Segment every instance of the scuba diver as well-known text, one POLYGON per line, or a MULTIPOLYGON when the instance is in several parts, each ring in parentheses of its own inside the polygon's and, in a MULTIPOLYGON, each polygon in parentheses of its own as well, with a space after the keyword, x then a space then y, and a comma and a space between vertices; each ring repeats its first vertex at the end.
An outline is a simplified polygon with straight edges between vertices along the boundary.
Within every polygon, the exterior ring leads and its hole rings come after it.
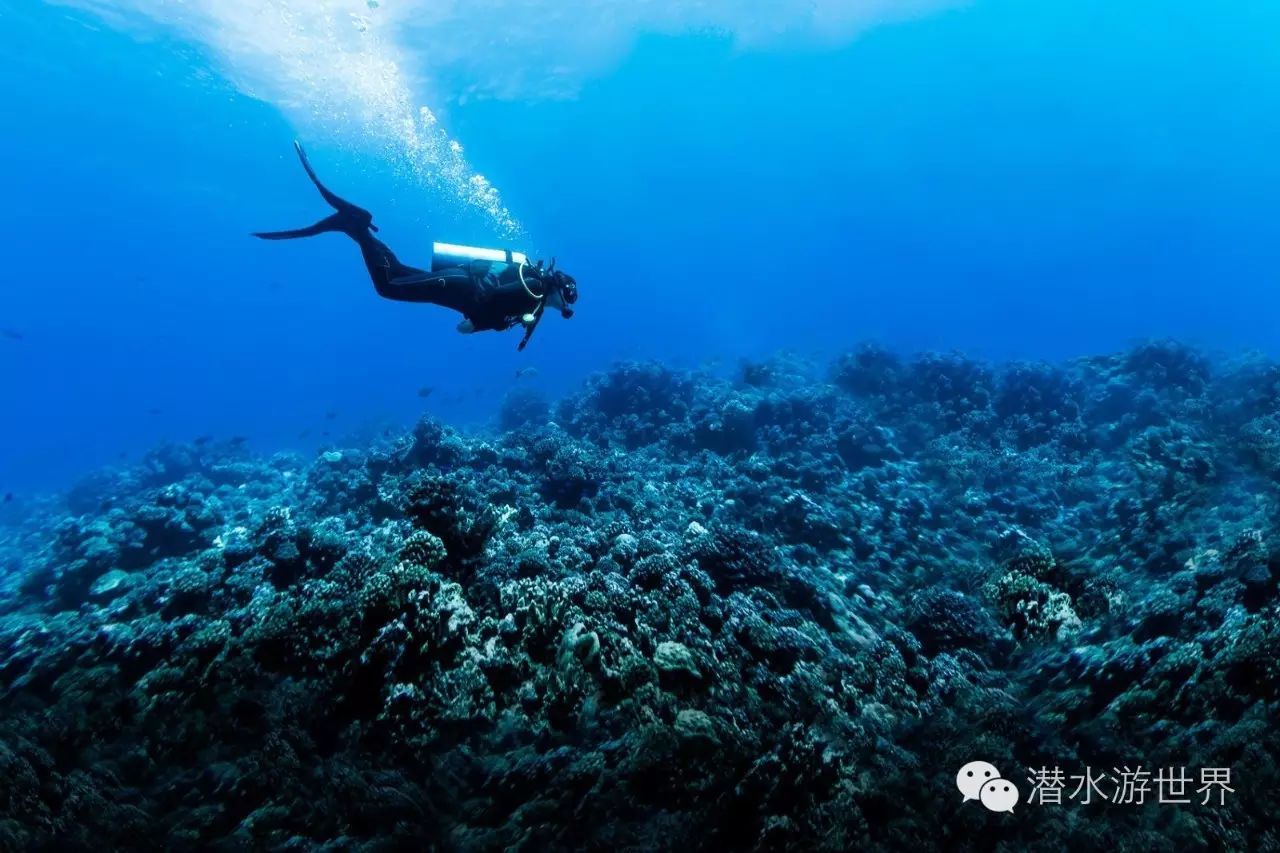
POLYGON ((519 324, 526 332, 517 349, 523 351, 548 306, 560 311, 565 320, 571 317, 578 294, 575 278, 555 269, 555 258, 545 269, 541 261, 531 265, 525 254, 508 250, 482 249, 435 242, 430 272, 402 264, 387 246, 370 233, 378 231, 369 212, 335 195, 320 182, 299 142, 293 143, 306 173, 335 213, 308 227, 289 231, 255 232, 253 236, 270 240, 298 239, 328 232, 340 232, 352 238, 360 247, 369 274, 378 293, 387 299, 440 305, 460 312, 464 317, 457 327, 462 334, 490 330, 502 331, 519 324))

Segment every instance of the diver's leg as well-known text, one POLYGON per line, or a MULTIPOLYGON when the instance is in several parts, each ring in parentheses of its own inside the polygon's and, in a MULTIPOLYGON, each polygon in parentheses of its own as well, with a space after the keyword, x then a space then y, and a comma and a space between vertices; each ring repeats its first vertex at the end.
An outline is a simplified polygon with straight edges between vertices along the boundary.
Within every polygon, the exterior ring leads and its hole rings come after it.
POLYGON ((476 285, 465 268, 453 268, 436 272, 430 272, 403 264, 386 245, 367 231, 349 234, 360 246, 367 270, 378 294, 391 300, 435 304, 465 313, 472 308, 476 300, 476 285))
POLYGON ((368 273, 378 293, 386 298, 402 301, 411 301, 422 302, 431 300, 425 298, 412 287, 397 282, 398 278, 415 278, 426 275, 425 271, 401 263, 388 246, 376 238, 367 230, 360 229, 346 232, 360 247, 368 273))
POLYGON ((258 232, 254 236, 271 240, 297 239, 330 232, 339 232, 351 237, 360 247, 368 272, 377 292, 383 297, 399 301, 433 303, 464 312, 475 301, 474 284, 464 270, 451 270, 437 274, 402 264, 391 250, 371 233, 378 231, 369 212, 334 194, 319 180, 300 144, 295 141, 295 148, 303 168, 324 199, 337 212, 311 226, 288 231, 258 232))
POLYGON ((401 263, 388 246, 372 235, 368 229, 350 222, 341 214, 336 214, 310 227, 288 231, 256 233, 258 237, 271 240, 297 239, 330 232, 344 233, 359 245, 370 278, 379 294, 385 298, 400 301, 434 303, 461 310, 460 305, 468 304, 467 294, 471 284, 469 276, 460 270, 455 274, 438 275, 401 263))

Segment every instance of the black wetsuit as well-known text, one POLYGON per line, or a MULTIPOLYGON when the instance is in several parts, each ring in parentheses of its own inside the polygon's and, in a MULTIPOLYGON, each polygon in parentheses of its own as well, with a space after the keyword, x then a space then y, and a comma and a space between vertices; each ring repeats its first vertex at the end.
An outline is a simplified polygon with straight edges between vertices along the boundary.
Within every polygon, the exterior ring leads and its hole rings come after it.
POLYGON ((519 347, 523 349, 543 313, 546 301, 536 295, 547 292, 538 267, 476 262, 467 267, 451 267, 436 271, 428 271, 402 264, 390 249, 372 234, 377 229, 369 212, 337 196, 322 184, 311 167, 301 146, 295 142, 295 148, 306 172, 325 200, 337 212, 311 226, 297 230, 254 233, 260 238, 272 240, 296 239, 331 232, 345 233, 359 245, 369 274, 378 294, 392 300, 435 304, 460 312, 470 323, 471 331, 506 330, 528 318, 525 335, 519 347))
POLYGON ((470 321, 475 331, 505 330, 519 323, 524 315, 538 312, 542 301, 533 295, 542 291, 536 268, 525 267, 524 273, 526 284, 522 284, 518 267, 509 265, 496 274, 488 262, 477 262, 468 267, 455 266, 432 272, 402 264, 387 246, 365 228, 348 233, 360 246, 368 272, 377 292, 385 298, 401 301, 436 304, 460 312, 470 321))

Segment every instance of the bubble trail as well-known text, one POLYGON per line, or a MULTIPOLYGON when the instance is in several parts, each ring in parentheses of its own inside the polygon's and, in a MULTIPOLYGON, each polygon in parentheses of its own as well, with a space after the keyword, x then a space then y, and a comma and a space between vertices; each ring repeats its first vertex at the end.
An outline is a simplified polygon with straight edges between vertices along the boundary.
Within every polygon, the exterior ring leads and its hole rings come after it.
POLYGON ((496 187, 466 161, 462 146, 448 134, 431 109, 415 101, 405 55, 392 36, 396 27, 374 0, 67 0, 63 2, 95 13, 115 26, 132 30, 161 28, 208 48, 229 80, 245 93, 277 106, 300 129, 373 144, 384 157, 421 185, 443 192, 465 206, 481 212, 501 236, 510 240, 524 235, 522 227, 504 204, 496 187))

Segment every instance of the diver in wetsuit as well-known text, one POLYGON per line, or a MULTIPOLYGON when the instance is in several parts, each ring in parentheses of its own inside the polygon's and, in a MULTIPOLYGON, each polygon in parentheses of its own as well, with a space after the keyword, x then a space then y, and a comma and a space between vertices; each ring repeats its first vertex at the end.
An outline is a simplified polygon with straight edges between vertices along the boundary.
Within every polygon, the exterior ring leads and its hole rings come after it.
POLYGON ((272 240, 295 239, 336 231, 351 237, 360 247, 369 274, 378 293, 387 299, 440 305, 460 312, 465 318, 457 327, 463 333, 491 330, 503 331, 519 324, 526 330, 518 348, 523 351, 548 305, 560 311, 565 319, 572 317, 578 289, 573 277, 555 269, 555 260, 545 269, 541 261, 531 266, 524 254, 507 250, 478 249, 436 242, 431 271, 403 265, 386 245, 372 235, 377 229, 369 212, 335 195, 319 181, 299 143, 294 144, 306 173, 335 213, 311 226, 289 231, 257 232, 252 236, 272 240))

